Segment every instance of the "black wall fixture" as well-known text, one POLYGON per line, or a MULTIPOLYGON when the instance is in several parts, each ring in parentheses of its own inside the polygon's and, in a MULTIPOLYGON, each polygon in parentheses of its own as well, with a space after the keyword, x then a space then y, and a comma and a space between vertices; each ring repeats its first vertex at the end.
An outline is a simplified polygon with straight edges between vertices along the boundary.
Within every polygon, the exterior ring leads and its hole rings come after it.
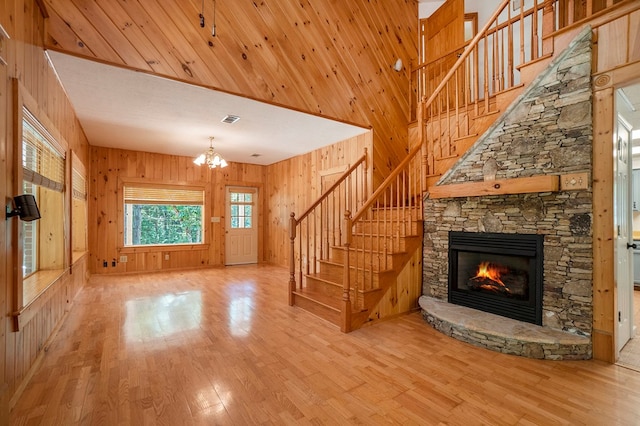
POLYGON ((19 196, 14 197, 13 202, 16 207, 12 210, 6 212, 6 218, 8 219, 14 216, 19 216, 20 219, 24 221, 31 221, 36 220, 41 218, 39 210, 34 196, 30 194, 17 195, 19 196))

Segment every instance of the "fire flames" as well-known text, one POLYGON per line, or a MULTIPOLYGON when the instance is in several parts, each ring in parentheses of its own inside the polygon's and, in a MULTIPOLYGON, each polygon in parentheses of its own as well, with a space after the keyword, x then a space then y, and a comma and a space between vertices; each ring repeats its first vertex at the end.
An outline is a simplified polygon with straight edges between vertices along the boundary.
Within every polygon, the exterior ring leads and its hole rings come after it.
POLYGON ((478 266, 477 274, 472 279, 483 283, 477 287, 491 291, 495 291, 497 286, 502 287, 501 291, 509 292, 509 290, 501 279, 501 274, 508 272, 508 268, 501 265, 497 265, 490 262, 481 262, 478 266))

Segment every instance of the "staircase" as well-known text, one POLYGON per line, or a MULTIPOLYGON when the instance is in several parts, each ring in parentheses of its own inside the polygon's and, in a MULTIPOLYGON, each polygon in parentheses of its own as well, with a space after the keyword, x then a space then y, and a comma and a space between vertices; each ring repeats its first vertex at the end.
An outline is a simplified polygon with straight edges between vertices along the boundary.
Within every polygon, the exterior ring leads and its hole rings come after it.
MULTIPOLYGON (((550 34, 555 32, 556 22, 563 22, 558 17, 560 2, 552 0, 534 0, 533 5, 514 14, 508 0, 504 0, 481 31, 460 51, 459 58, 440 83, 430 94, 424 93, 418 108, 417 128, 409 142, 410 150, 407 156, 373 193, 368 192, 368 162, 366 153, 298 219, 293 212, 290 219, 290 258, 289 305, 300 307, 340 327, 343 332, 349 332, 380 316, 375 310, 382 301, 397 301, 399 281, 407 282, 421 290, 421 275, 411 259, 422 258, 422 198, 431 186, 440 179, 496 120, 524 89, 552 60, 554 49, 560 51, 562 46, 550 34), (405 279, 405 270, 413 266, 413 279, 405 279), (519 34, 515 43, 514 34, 519 34)), ((424 68, 417 70, 416 80, 426 79, 430 72, 426 63, 424 68)))
POLYGON ((345 267, 349 271, 349 300, 352 300, 351 317, 345 329, 354 329, 366 322, 370 314, 370 310, 383 296, 390 286, 394 284, 398 275, 412 255, 422 244, 422 223, 414 218, 408 211, 403 212, 395 207, 375 209, 370 219, 360 221, 355 227, 350 245, 332 245, 327 258, 319 261, 319 272, 305 274, 303 278, 306 285, 293 291, 294 304, 336 325, 341 325, 343 320, 342 316, 345 267))

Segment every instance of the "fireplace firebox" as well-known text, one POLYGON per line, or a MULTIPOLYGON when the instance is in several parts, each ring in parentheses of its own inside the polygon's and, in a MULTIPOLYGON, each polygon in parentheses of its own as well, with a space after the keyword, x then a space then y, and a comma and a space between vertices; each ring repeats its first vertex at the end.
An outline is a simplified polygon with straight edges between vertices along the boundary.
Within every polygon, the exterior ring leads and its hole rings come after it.
POLYGON ((542 325, 543 250, 543 236, 526 234, 475 233, 451 231, 449 235, 449 259, 448 302, 535 324, 542 325))

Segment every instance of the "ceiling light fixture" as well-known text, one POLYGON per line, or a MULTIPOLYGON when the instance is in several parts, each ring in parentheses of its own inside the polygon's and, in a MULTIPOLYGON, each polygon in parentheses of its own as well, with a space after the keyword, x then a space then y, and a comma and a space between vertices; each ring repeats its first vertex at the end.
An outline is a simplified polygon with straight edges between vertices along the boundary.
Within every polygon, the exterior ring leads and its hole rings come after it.
POLYGON ((227 166, 228 164, 221 155, 214 150, 213 145, 212 146, 214 137, 210 137, 210 146, 208 150, 198 156, 194 161, 195 164, 199 166, 205 164, 207 164, 209 168, 213 169, 217 167, 223 168, 227 166))

